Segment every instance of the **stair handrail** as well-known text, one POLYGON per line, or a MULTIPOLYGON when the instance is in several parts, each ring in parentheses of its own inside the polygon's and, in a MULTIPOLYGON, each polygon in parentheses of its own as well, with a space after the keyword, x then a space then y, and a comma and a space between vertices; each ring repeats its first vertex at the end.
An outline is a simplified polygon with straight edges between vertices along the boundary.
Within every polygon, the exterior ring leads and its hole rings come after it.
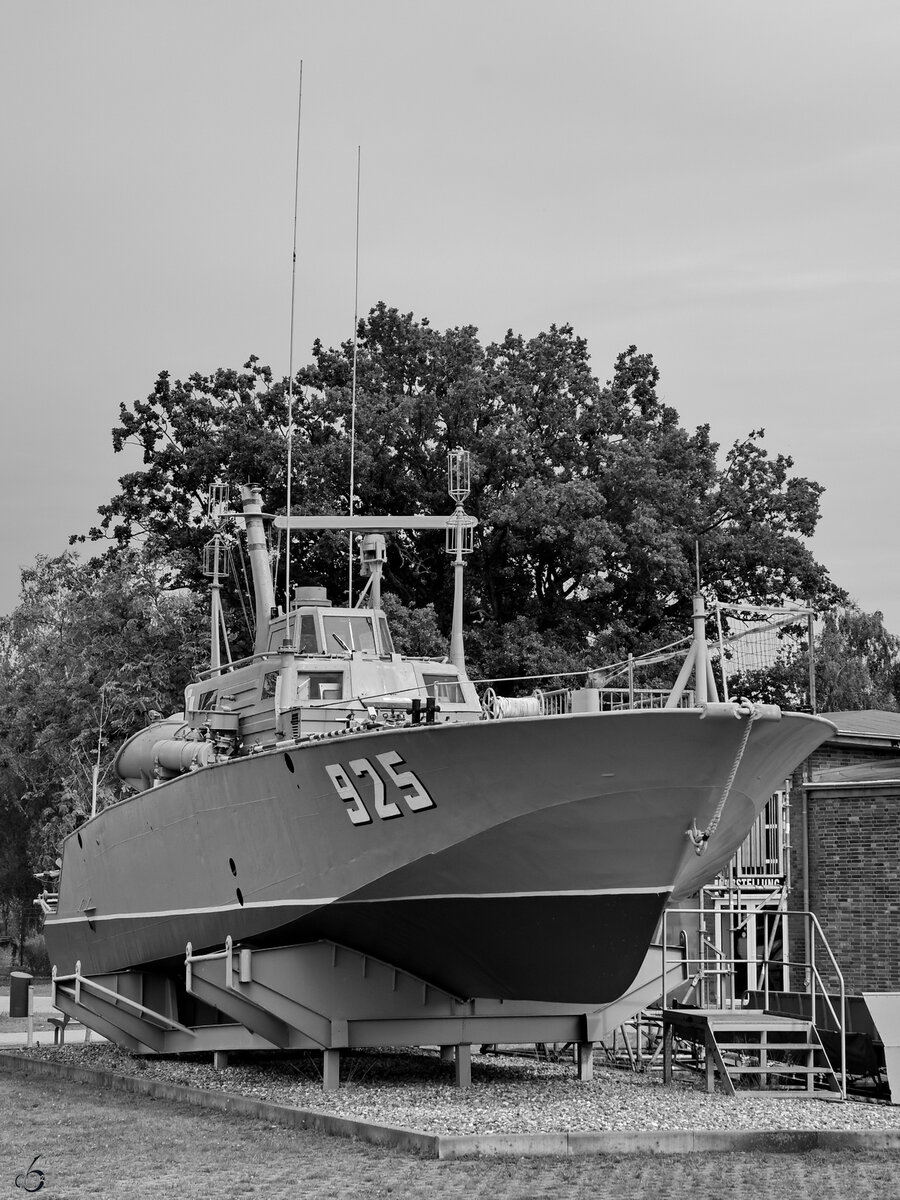
POLYGON ((94 979, 82 973, 80 960, 75 963, 75 972, 63 975, 58 974, 54 965, 51 976, 51 1002, 53 1007, 58 1008, 57 1001, 59 990, 81 1008, 81 991, 85 990, 115 1006, 129 1009, 143 1019, 152 1018, 150 1022, 159 1024, 166 1028, 188 1034, 195 1038, 196 1031, 159 1012, 99 983, 94 979), (72 990, 60 984, 75 984, 72 990))
POLYGON ((233 988, 233 940, 231 935, 227 935, 222 949, 206 953, 196 954, 190 941, 186 942, 185 959, 185 984, 187 992, 192 993, 193 964, 197 962, 223 960, 225 965, 226 988, 233 988))
MULTIPOLYGON (((818 981, 824 999, 835 1023, 839 1034, 841 1058, 841 1087, 842 1097, 846 1098, 847 1091, 846 1068, 846 1015, 847 1011, 845 982, 842 972, 832 951, 827 938, 814 912, 808 910, 805 914, 809 920, 811 935, 808 939, 811 980, 818 981), (838 981, 839 989, 840 1017, 836 1012, 815 961, 815 953, 816 933, 830 961, 831 968, 838 981)), ((816 1021, 816 992, 813 986, 810 991, 811 999, 811 1021, 815 1027, 816 1021)))
MULTIPOLYGON (((765 1006, 769 1009, 770 987, 770 966, 775 965, 787 970, 789 980, 791 969, 804 970, 806 990, 810 998, 810 1022, 816 1027, 817 1001, 824 1001, 823 1012, 827 1009, 836 1027, 840 1044, 840 1086, 842 1099, 847 1095, 846 1037, 846 990, 844 977, 818 918, 809 910, 779 909, 779 916, 802 917, 806 923, 805 958, 802 963, 788 958, 772 959, 767 956, 750 960, 727 956, 699 930, 698 951, 702 952, 705 942, 716 956, 711 962, 700 954, 694 957, 677 948, 688 975, 695 964, 700 997, 704 996, 703 984, 706 977, 723 974, 723 968, 730 964, 732 970, 736 964, 752 961, 765 969, 764 986, 765 1006), (815 960, 817 939, 821 944, 838 985, 840 1015, 836 1010, 815 960)), ((668 955, 671 948, 668 937, 668 919, 670 914, 709 916, 715 910, 720 916, 747 917, 747 907, 725 906, 716 909, 680 907, 664 911, 662 919, 662 966, 660 1006, 662 1010, 668 1009, 668 955)), ((732 1006, 735 999, 732 988, 732 1006)))

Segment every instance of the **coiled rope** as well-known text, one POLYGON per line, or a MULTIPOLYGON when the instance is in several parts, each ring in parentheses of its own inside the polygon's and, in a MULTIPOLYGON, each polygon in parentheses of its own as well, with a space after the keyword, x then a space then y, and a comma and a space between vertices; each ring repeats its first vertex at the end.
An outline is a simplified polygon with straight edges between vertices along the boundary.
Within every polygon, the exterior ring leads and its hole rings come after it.
POLYGON ((483 699, 483 710, 490 719, 499 719, 542 715, 540 700, 537 696, 523 697, 507 697, 499 696, 493 688, 488 688, 483 699))

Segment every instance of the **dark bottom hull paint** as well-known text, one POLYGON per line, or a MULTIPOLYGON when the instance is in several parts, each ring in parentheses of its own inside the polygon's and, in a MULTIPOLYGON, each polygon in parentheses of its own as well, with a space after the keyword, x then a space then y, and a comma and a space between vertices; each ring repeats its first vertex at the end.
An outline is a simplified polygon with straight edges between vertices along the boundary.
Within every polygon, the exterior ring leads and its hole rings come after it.
POLYGON ((665 894, 600 895, 479 899, 425 899, 388 903, 340 903, 319 911, 301 924, 306 941, 312 935, 360 949, 465 999, 473 997, 603 1004, 615 1000, 629 988, 641 965, 667 898, 665 894))
MULTIPOLYGON (((236 914, 177 918, 186 945, 190 941, 194 954, 220 949, 230 935, 235 946, 272 947, 328 940, 382 961, 462 999, 480 998, 596 1004, 613 1001, 628 990, 641 966, 669 893, 588 895, 476 898, 427 898, 398 901, 338 902, 253 933, 243 929, 236 914)), ((143 968, 183 980, 185 959, 145 962, 143 968)), ((112 939, 134 937, 136 923, 122 921, 122 929, 104 929, 112 939)))

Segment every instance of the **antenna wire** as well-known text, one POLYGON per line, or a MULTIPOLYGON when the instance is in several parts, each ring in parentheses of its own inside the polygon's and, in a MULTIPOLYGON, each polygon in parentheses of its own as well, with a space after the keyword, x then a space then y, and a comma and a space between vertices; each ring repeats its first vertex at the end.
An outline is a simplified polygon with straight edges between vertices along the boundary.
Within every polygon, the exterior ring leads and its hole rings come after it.
MULTIPOLYGON (((357 173, 355 268, 352 375, 351 402, 351 436, 350 461, 349 515, 353 517, 354 507, 355 473, 355 434, 356 412, 357 371, 358 313, 359 255, 360 184, 361 172, 361 146, 358 146, 357 173)), ((353 607, 353 530, 348 532, 348 607, 353 607)))
POLYGON ((286 502, 285 593, 285 641, 292 642, 290 618, 291 610, 290 582, 292 479, 293 401, 294 371, 294 341, 296 286, 297 242, 300 175, 300 145, 302 101, 302 78, 303 64, 301 59, 299 73, 294 206, 289 351, 288 409, 287 414, 287 469, 286 502))

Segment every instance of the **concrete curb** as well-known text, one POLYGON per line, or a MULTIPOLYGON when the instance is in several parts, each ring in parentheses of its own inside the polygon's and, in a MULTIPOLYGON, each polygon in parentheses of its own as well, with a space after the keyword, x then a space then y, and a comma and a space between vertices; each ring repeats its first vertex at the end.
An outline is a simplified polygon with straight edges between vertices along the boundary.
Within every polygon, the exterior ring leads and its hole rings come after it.
POLYGON ((552 1155, 564 1157, 590 1155, 721 1153, 802 1153, 814 1150, 832 1151, 900 1150, 900 1131, 874 1131, 870 1132, 795 1130, 663 1130, 659 1131, 638 1131, 580 1132, 534 1135, 438 1136, 437 1157, 444 1159, 499 1156, 527 1156, 552 1155))
POLYGON ((900 1131, 772 1130, 689 1130, 623 1131, 493 1135, 441 1135, 391 1127, 278 1104, 216 1090, 209 1090, 0 1051, 0 1071, 52 1078, 61 1078, 112 1090, 211 1109, 294 1128, 308 1129, 334 1136, 341 1136, 439 1159, 497 1157, 707 1153, 711 1152, 766 1153, 801 1153, 811 1151, 867 1151, 900 1149, 900 1131))

